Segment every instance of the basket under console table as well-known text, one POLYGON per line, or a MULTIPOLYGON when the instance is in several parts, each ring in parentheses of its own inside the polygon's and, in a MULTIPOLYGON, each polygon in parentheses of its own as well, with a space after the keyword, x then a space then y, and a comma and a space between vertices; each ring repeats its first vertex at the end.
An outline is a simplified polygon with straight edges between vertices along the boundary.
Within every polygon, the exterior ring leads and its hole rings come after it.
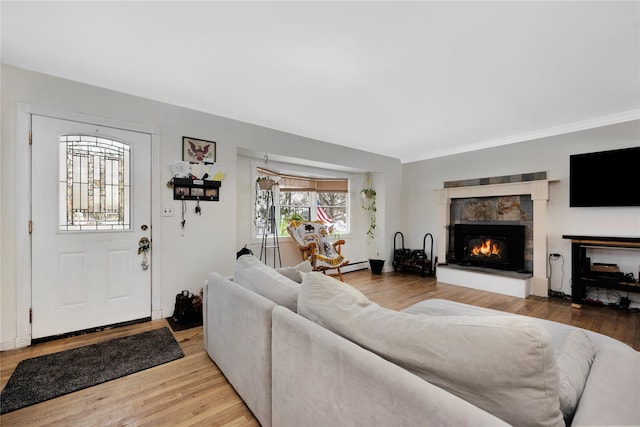
POLYGON ((563 239, 570 239, 572 247, 571 269, 572 273, 572 307, 580 309, 587 296, 587 288, 594 287, 633 292, 640 292, 640 281, 627 277, 623 274, 609 273, 598 271, 593 271, 587 252, 587 248, 613 248, 640 251, 640 237, 614 236, 563 235, 563 239))

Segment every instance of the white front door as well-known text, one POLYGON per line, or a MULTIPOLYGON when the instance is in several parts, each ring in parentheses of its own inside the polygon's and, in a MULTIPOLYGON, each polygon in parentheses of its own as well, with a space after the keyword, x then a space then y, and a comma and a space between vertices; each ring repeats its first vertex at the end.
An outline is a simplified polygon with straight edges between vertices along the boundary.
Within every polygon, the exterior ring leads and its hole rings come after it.
POLYGON ((151 134, 143 133, 42 116, 32 115, 32 128, 32 335, 34 339, 150 317, 151 313, 151 283, 150 254, 139 253, 139 241, 143 238, 151 239, 151 134))

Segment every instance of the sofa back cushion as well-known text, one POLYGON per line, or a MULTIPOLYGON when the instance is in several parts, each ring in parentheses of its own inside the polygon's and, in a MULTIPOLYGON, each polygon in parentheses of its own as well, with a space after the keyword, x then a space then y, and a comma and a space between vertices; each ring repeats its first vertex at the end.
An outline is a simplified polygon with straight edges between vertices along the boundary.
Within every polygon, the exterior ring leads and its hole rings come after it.
POLYGON ((298 313, 370 350, 511 424, 521 426, 559 426, 564 424, 559 402, 558 368, 555 362, 550 338, 544 329, 526 320, 509 316, 456 316, 434 317, 409 314, 386 309, 370 301, 361 293, 349 285, 324 275, 312 272, 304 275, 298 301, 298 313))
POLYGON ((297 283, 302 283, 302 278, 301 273, 305 273, 313 271, 313 268, 309 260, 306 260, 292 267, 286 267, 274 268, 277 272, 289 278, 297 283))
POLYGON ((300 285, 294 281, 261 262, 259 259, 252 255, 243 255, 237 259, 234 277, 234 282, 278 304, 286 307, 295 312, 297 311, 297 301, 300 285))
MULTIPOLYGON (((535 318, 528 318, 528 320, 538 325, 547 331, 551 337, 554 350, 554 355, 559 371, 559 390, 560 408, 564 416, 566 425, 570 425, 587 380, 596 352, 594 345, 587 335, 584 330, 572 326, 535 318)), ((402 312, 420 315, 435 316, 457 316, 461 315, 476 316, 504 315, 518 317, 519 315, 468 305, 446 300, 431 299, 422 301, 407 308, 402 312)))

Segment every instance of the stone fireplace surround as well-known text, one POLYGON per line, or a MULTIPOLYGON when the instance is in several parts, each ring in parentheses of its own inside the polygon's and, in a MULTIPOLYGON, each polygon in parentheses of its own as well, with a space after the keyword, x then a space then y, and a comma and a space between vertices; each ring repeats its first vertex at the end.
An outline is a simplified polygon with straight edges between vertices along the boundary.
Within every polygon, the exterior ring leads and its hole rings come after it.
POLYGON ((551 181, 544 179, 530 181, 512 182, 482 185, 483 180, 479 180, 480 185, 446 187, 437 191, 439 195, 439 208, 438 259, 442 260, 446 259, 448 237, 448 229, 450 221, 451 199, 522 195, 530 195, 533 202, 533 275, 506 274, 489 269, 467 268, 451 265, 440 265, 437 270, 438 281, 445 283, 525 298, 529 295, 548 297, 549 280, 546 270, 547 240, 547 211, 549 196, 549 185, 551 181))

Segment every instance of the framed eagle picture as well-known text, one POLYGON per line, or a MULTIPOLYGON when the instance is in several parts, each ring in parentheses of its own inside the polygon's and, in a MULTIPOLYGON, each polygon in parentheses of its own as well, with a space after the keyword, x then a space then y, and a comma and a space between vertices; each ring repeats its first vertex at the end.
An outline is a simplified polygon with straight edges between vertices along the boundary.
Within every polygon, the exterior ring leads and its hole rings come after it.
POLYGON ((183 136, 183 156, 182 160, 191 163, 198 163, 213 164, 216 160, 216 142, 203 140, 183 136))

